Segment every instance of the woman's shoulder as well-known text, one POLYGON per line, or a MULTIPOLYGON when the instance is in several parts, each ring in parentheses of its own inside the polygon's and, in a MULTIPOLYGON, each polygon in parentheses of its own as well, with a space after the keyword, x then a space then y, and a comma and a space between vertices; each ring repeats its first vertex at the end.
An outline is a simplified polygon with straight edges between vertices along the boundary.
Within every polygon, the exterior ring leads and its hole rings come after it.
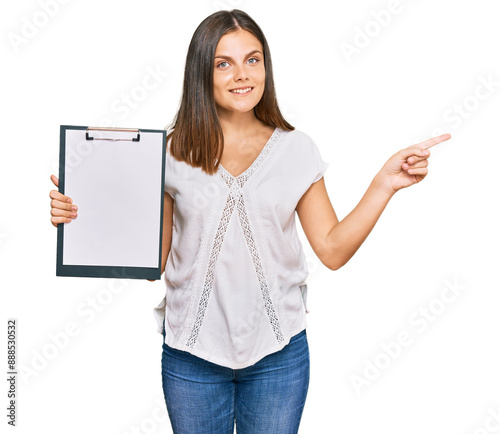
POLYGON ((295 129, 290 131, 285 131, 285 133, 288 138, 289 146, 296 147, 303 150, 309 150, 316 147, 316 145, 314 141, 310 135, 304 131, 299 129, 295 129))
POLYGON ((317 161, 322 160, 322 153, 315 141, 310 135, 302 130, 295 129, 286 133, 291 137, 287 141, 285 156, 286 154, 290 158, 300 160, 303 164, 317 164, 317 161))
POLYGON ((313 141, 310 135, 304 131, 300 129, 296 129, 288 131, 284 131, 290 138, 291 139, 298 142, 313 142, 313 141))

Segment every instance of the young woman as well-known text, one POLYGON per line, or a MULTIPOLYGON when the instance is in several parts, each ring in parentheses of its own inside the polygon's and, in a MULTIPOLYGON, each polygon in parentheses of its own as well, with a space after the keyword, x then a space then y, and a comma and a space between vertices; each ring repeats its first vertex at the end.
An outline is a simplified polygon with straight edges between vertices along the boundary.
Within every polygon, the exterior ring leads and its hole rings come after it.
MULTIPOLYGON (((371 231, 391 197, 399 190, 421 181, 427 174, 428 148, 450 138, 448 133, 402 150, 390 158, 376 175, 356 208, 339 223, 327 193, 323 176, 327 166, 315 144, 305 133, 296 130, 282 117, 276 99, 269 47, 259 26, 245 12, 234 10, 214 13, 204 20, 194 33, 187 55, 181 105, 167 137, 164 231, 162 269, 165 273, 166 295, 154 311, 163 340, 162 375, 165 400, 174 432, 184 434, 232 433, 236 422, 238 433, 297 433, 309 385, 309 356, 306 332, 306 260, 295 228, 295 211, 314 252, 323 264, 333 271, 342 267, 355 253, 371 231)), ((52 224, 68 223, 77 217, 78 208, 70 198, 52 189, 52 224)))

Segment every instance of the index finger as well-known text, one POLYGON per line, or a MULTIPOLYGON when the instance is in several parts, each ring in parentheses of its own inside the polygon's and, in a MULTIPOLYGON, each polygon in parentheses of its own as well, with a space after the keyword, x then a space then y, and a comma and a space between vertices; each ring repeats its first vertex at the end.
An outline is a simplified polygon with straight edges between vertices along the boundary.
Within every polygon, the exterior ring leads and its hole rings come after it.
POLYGON ((62 202, 69 203, 73 203, 72 199, 64 195, 56 190, 51 190, 49 194, 50 198, 53 199, 58 200, 62 202))
POLYGON ((438 136, 437 136, 424 141, 416 145, 414 145, 422 149, 427 149, 436 145, 451 138, 451 134, 443 134, 438 136))

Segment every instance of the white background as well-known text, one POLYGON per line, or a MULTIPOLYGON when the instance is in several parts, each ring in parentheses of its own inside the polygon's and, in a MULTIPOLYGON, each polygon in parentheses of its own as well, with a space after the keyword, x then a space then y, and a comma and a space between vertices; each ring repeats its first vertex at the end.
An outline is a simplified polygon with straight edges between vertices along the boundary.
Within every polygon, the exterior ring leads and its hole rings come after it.
MULTIPOLYGON (((178 107, 187 48, 195 28, 207 16, 221 8, 242 8, 260 24, 270 44, 279 103, 288 121, 314 139, 329 167, 325 175, 328 192, 340 220, 357 205, 373 177, 396 151, 446 131, 453 138, 431 149, 429 173, 424 182, 396 193, 365 243, 347 265, 335 272, 321 265, 301 232, 310 267, 308 333, 311 357, 311 380, 300 433, 481 434, 496 430, 500 399, 498 244, 500 240, 498 198, 500 75, 498 2, 493 0, 463 1, 264 1, 226 0, 185 1, 68 1, 64 3, 28 0, 10 3, 1 15, 2 85, 0 256, 1 278, 2 360, 6 360, 6 322, 9 317, 18 318, 18 368, 25 373, 18 377, 18 433, 171 433, 161 389, 161 335, 157 333, 152 310, 164 296, 164 282, 63 278, 55 277, 56 231, 50 223, 49 191, 53 188, 49 175, 58 173, 59 125, 103 125, 159 129, 169 125, 178 107), (397 351, 394 342, 406 331, 409 344, 397 351), (360 389, 352 383, 353 374, 367 381, 360 389), (442 292, 451 285, 460 293, 451 301, 452 292, 442 292), (430 309, 430 318, 425 320, 420 308, 430 309)), ((7 407, 7 381, 1 381, 2 409, 7 407)))

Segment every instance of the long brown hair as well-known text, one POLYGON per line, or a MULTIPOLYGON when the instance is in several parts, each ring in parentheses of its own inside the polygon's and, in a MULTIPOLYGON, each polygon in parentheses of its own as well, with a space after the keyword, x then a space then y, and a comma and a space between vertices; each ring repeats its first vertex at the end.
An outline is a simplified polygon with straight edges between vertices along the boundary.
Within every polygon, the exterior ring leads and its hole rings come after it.
POLYGON ((290 131, 295 128, 285 120, 280 111, 278 106, 273 78, 270 50, 263 32, 254 20, 243 11, 235 9, 230 11, 223 10, 212 14, 203 20, 195 31, 189 46, 186 60, 182 95, 179 109, 174 120, 168 128, 175 128, 166 138, 171 138, 170 153, 176 159, 187 163, 194 167, 199 167, 210 175, 217 172, 224 145, 223 134, 215 104, 213 88, 213 71, 216 48, 221 37, 230 32, 242 29, 250 32, 259 40, 263 48, 265 72, 265 86, 262 98, 254 109, 255 116, 265 124, 290 131))

